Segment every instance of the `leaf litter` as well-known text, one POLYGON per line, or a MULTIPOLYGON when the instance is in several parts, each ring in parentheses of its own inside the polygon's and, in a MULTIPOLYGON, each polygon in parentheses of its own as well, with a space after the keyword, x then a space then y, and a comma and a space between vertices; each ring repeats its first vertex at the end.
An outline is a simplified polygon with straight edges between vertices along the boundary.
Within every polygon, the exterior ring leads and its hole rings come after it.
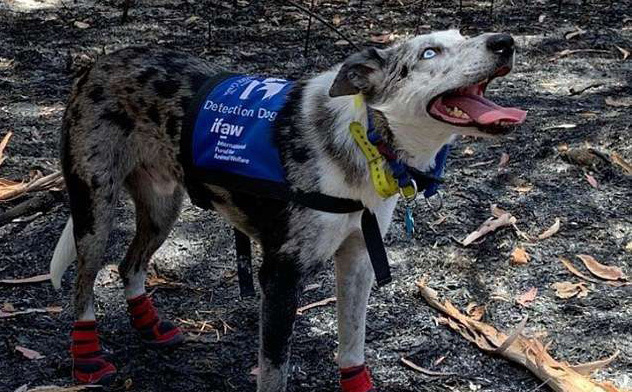
POLYGON ((627 276, 623 272, 621 268, 614 266, 610 266, 604 265, 600 263, 593 257, 589 255, 581 254, 576 255, 584 264, 589 271, 594 275, 602 279, 615 281, 620 280, 627 280, 627 276))
POLYGON ((608 381, 598 381, 590 378, 589 374, 613 362, 618 353, 606 359, 585 364, 571 365, 564 361, 559 361, 553 358, 548 352, 548 346, 536 338, 525 337, 522 333, 528 319, 525 317, 513 333, 509 335, 499 331, 491 325, 473 319, 463 314, 449 300, 440 301, 435 290, 427 286, 423 279, 416 282, 423 299, 431 306, 446 316, 438 319, 439 323, 450 328, 485 352, 499 355, 528 369, 537 377, 542 380, 555 392, 630 392, 618 388, 608 381))
POLYGON ((538 239, 542 240, 551 237, 558 232, 561 226, 561 223, 559 218, 555 218, 555 221, 553 225, 539 235, 538 234, 538 239))
POLYGON ((563 299, 568 299, 573 297, 582 298, 586 297, 589 292, 585 282, 574 283, 567 281, 557 282, 552 284, 552 288, 554 288, 556 292, 556 297, 563 299))

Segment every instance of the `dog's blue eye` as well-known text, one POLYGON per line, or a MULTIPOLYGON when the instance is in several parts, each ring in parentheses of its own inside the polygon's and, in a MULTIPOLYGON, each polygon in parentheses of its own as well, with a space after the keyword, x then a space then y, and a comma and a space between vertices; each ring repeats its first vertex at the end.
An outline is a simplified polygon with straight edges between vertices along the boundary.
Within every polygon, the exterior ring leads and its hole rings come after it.
POLYGON ((429 59, 434 58, 437 54, 437 52, 433 49, 427 49, 423 52, 422 57, 424 59, 429 59))

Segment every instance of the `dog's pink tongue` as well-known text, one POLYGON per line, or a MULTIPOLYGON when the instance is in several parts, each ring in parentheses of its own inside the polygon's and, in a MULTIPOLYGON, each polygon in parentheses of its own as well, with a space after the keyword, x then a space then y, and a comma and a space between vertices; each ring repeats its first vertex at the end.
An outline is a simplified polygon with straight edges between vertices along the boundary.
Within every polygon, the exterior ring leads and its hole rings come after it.
POLYGON ((525 121, 527 112, 516 108, 506 108, 498 105, 480 95, 466 94, 468 95, 453 95, 444 97, 442 103, 447 106, 457 107, 467 114, 472 120, 481 125, 490 125, 501 121, 511 123, 519 124, 525 121))

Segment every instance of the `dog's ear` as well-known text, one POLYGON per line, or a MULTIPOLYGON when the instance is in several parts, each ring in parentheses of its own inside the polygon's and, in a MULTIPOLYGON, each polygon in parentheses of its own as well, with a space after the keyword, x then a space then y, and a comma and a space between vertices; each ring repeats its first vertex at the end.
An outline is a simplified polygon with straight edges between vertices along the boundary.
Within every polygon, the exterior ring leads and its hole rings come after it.
POLYGON ((374 48, 369 48, 357 53, 353 54, 344 62, 330 88, 329 93, 329 97, 334 97, 357 94, 361 92, 370 92, 384 76, 383 68, 385 64, 385 53, 374 48))

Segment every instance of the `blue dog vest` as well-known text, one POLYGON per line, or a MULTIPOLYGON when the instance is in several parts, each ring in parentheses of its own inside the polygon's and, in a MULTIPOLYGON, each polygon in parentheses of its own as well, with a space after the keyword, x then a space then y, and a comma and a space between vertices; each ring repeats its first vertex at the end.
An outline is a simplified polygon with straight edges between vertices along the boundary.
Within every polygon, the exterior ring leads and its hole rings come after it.
MULTIPOLYGON (((315 192, 307 192, 294 188, 287 182, 276 141, 274 124, 285 104, 294 82, 281 79, 223 73, 210 78, 195 96, 187 115, 183 120, 180 157, 185 169, 185 180, 193 203, 204 208, 212 208, 208 196, 197 184, 204 183, 219 185, 228 189, 261 197, 294 202, 308 208, 333 213, 348 213, 362 211, 361 226, 370 259, 380 286, 391 281, 389 266, 376 216, 359 201, 335 197, 315 192)), ((250 240, 235 228, 240 288, 242 296, 251 295, 254 291, 251 274, 250 240)), ((434 170, 430 176, 417 172, 418 185, 426 191, 426 198, 435 193, 447 154, 447 146, 437 155, 434 170)))
POLYGON ((199 109, 194 126, 191 143, 193 163, 196 168, 223 172, 256 179, 285 183, 285 174, 274 138, 274 122, 285 103, 287 94, 294 83, 283 79, 238 75, 226 78, 209 91, 199 109))

